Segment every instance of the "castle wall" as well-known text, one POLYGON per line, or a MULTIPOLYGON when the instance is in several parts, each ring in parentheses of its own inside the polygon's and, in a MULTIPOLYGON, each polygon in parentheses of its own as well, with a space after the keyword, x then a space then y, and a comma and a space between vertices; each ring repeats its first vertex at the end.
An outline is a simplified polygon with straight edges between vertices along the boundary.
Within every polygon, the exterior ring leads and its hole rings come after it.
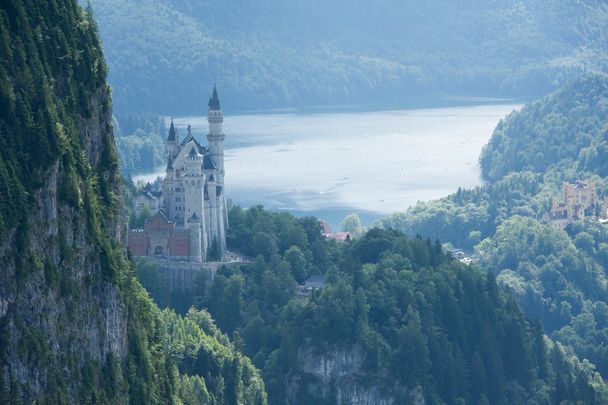
POLYGON ((218 209, 218 220, 219 240, 220 252, 222 257, 225 256, 227 250, 226 243, 226 238, 225 219, 227 216, 226 206, 223 194, 219 200, 218 209))
POLYGON ((172 257, 180 258, 189 257, 190 253, 190 237, 188 232, 182 231, 178 231, 170 237, 168 245, 169 245, 170 255, 172 257))
POLYGON ((166 221, 161 215, 154 215, 149 222, 144 225, 144 230, 149 232, 154 231, 160 231, 171 232, 175 230, 175 223, 166 221))
POLYGON ((135 202, 135 216, 139 216, 144 207, 147 207, 150 212, 153 213, 157 212, 162 206, 162 199, 148 196, 143 194, 136 197, 135 202))
POLYGON ((157 231, 155 232, 146 232, 149 241, 148 246, 148 256, 163 257, 169 257, 169 232, 165 231, 157 231))
POLYGON ((197 176, 195 177, 187 177, 183 180, 185 191, 184 195, 185 199, 184 205, 185 207, 185 218, 190 218, 194 213, 199 219, 203 217, 203 176, 197 176))
POLYGON ((139 230, 129 231, 128 242, 128 247, 133 256, 147 256, 148 246, 148 241, 147 236, 143 231, 139 230))

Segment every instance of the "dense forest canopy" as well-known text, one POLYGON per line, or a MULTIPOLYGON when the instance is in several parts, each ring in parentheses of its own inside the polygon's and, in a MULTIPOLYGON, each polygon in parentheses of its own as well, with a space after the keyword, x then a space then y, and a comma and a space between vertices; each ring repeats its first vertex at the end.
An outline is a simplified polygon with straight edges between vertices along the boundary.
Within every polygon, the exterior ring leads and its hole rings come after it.
POLYGON ((608 4, 594 0, 575 1, 549 0, 484 2, 439 0, 410 2, 391 0, 290 1, 266 0, 253 2, 208 0, 104 0, 93 2, 108 61, 116 106, 119 111, 136 110, 160 113, 202 113, 211 81, 217 79, 227 106, 233 109, 243 109, 344 103, 365 105, 415 101, 415 96, 432 92, 520 97, 541 95, 583 72, 607 70, 608 4))
POLYGON ((593 181, 600 198, 607 196, 607 183, 608 75, 591 74, 572 81, 540 100, 528 104, 520 112, 514 112, 499 123, 480 157, 481 172, 489 182, 472 190, 460 189, 455 193, 437 201, 420 203, 404 213, 398 213, 379 222, 381 226, 402 230, 409 235, 424 234, 473 251, 479 264, 496 275, 498 283, 510 291, 527 314, 541 321, 546 332, 554 339, 573 348, 577 355, 595 365, 602 375, 608 375, 608 354, 605 349, 605 337, 608 330, 606 315, 608 300, 608 284, 606 278, 608 259, 607 228, 593 217, 559 230, 545 222, 553 200, 559 199, 563 181, 573 182, 579 179, 593 181))
POLYGON ((169 290, 156 263, 144 259, 138 262, 138 275, 159 305, 173 307, 184 313, 193 305, 207 308, 223 331, 228 332, 263 373, 271 404, 320 404, 351 403, 357 398, 366 398, 369 404, 390 398, 397 403, 415 403, 419 401, 440 404, 493 404, 529 403, 546 404, 580 400, 591 404, 606 400, 604 384, 591 366, 580 362, 562 346, 544 339, 541 324, 526 319, 513 299, 499 289, 494 277, 479 268, 463 265, 446 254, 439 243, 418 237, 411 239, 394 230, 371 229, 357 240, 340 243, 322 238, 319 221, 312 217, 296 218, 286 213, 272 213, 255 206, 244 211, 236 205, 230 212, 229 248, 257 257, 254 264, 230 264, 220 268, 211 283, 205 276, 199 277, 192 291, 169 290), (312 275, 326 277, 323 287, 304 294, 295 287, 312 275), (346 368, 331 372, 333 361, 343 355, 353 362, 346 368), (310 364, 327 364, 327 376, 310 364))
POLYGON ((574 169, 578 175, 586 172, 604 177, 608 175, 608 96, 608 76, 604 74, 593 74, 573 80, 557 91, 542 99, 528 105, 518 112, 514 112, 497 126, 489 142, 482 152, 480 162, 483 177, 489 180, 495 181, 511 172, 518 172, 528 170, 540 173, 551 172, 563 172, 574 169))

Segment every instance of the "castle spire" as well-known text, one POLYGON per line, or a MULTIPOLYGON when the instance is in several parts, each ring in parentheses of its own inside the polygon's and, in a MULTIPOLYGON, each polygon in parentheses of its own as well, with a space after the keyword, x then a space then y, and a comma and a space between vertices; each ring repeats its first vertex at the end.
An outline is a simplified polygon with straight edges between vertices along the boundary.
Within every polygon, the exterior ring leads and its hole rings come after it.
POLYGON ((220 110, 221 108, 216 86, 214 81, 214 86, 212 95, 209 100, 208 106, 210 110, 220 110))
POLYGON ((171 117, 171 123, 169 131, 168 139, 166 140, 171 141, 176 141, 176 130, 173 121, 173 117, 171 117))

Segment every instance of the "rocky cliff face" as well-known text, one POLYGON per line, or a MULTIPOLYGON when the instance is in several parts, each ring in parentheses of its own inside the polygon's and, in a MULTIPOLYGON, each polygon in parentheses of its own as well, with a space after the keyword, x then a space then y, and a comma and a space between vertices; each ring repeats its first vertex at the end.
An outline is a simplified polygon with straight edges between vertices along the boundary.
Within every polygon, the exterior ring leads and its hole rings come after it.
POLYGON ((364 369, 364 355, 358 346, 348 348, 328 350, 321 353, 309 348, 298 351, 297 359, 300 370, 289 377, 291 403, 302 403, 301 398, 315 398, 322 403, 368 405, 386 405, 401 404, 424 405, 425 401, 420 388, 409 391, 400 387, 392 387, 384 390, 377 384, 366 381, 366 377, 369 373, 364 369))
POLYGON ((189 320, 159 310, 135 278, 133 265, 126 258, 118 165, 111 121, 111 100, 101 48, 91 10, 83 11, 74 1, 44 2, 36 0, 2 0, 0 7, 0 403, 78 404, 85 403, 123 404, 187 403, 192 404, 225 403, 266 404, 264 385, 258 372, 216 328, 206 332, 203 328, 214 322, 196 311, 189 320))
MULTIPOLYGON (((67 202, 62 196, 71 181, 64 161, 58 160, 42 174, 44 184, 31 195, 30 202, 23 210, 27 210, 26 221, 18 232, 15 228, 0 243, 0 318, 3 348, 2 373, 19 384, 22 397, 26 402, 41 398, 56 390, 65 400, 78 402, 84 373, 103 368, 113 359, 122 360, 127 352, 127 315, 126 308, 116 283, 104 276, 99 258, 99 247, 93 236, 92 221, 83 214, 82 210, 67 202), (28 257, 25 265, 14 259, 15 254, 28 257), (28 251, 19 252, 20 241, 28 251)), ((111 114, 96 106, 108 103, 109 95, 107 89, 98 92, 91 101, 93 115, 79 120, 79 130, 82 135, 85 158, 92 167, 98 167, 104 152, 104 139, 110 126, 111 114)), ((114 218, 104 225, 116 244, 120 242, 122 224, 114 218)), ((101 384, 97 372, 90 384, 101 384)))
POLYGON ((73 2, 38 2, 31 0, 8 0, 0 3, 0 118, 0 403, 82 403, 89 401, 120 403, 128 400, 121 369, 129 350, 129 312, 123 287, 129 270, 121 248, 124 226, 121 222, 118 173, 111 122, 111 96, 105 80, 106 73, 93 19, 73 2))

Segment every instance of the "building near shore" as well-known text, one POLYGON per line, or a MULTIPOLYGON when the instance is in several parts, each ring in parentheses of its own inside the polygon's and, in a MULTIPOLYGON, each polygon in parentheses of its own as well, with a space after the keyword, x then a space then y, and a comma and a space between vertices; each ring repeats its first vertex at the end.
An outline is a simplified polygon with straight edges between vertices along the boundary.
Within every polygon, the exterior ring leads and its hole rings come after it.
POLYGON ((226 253, 226 230, 228 226, 227 207, 224 184, 224 149, 223 114, 215 84, 208 105, 209 131, 207 135, 208 146, 203 146, 194 138, 189 125, 185 136, 182 141, 172 119, 165 146, 167 159, 166 174, 160 193, 146 190, 136 198, 136 211, 148 207, 153 214, 142 229, 129 230, 129 248, 133 256, 143 256, 174 260, 183 260, 199 262, 223 259, 226 253))
POLYGON ((605 202, 599 200, 596 190, 594 182, 577 180, 575 183, 564 182, 562 188, 562 195, 561 200, 555 199, 552 202, 552 207, 547 216, 548 223, 556 229, 564 229, 569 224, 581 221, 588 217, 595 218, 597 212, 606 211, 603 207, 605 202))

